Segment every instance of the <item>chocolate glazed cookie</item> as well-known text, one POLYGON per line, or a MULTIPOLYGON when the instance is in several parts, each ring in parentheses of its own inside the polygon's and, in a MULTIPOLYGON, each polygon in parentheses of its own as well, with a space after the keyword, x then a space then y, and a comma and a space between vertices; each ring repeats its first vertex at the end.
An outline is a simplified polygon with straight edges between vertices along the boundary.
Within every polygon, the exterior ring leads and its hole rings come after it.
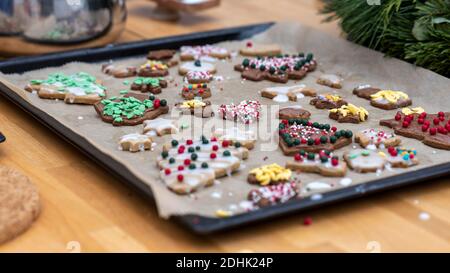
POLYGON ((289 107, 281 108, 278 113, 278 118, 281 119, 291 119, 295 118, 302 119, 309 119, 309 118, 311 115, 312 114, 308 111, 299 107, 296 107, 292 106, 294 107, 289 107))

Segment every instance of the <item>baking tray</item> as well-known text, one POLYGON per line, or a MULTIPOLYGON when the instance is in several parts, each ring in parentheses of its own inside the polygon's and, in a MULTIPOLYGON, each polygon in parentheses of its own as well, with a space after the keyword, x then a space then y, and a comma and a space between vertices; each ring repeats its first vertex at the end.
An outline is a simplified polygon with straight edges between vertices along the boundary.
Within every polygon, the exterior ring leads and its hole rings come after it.
MULTIPOLYGON (((450 162, 365 183, 301 199, 295 199, 285 203, 226 218, 213 218, 194 215, 171 216, 172 219, 198 234, 205 234, 233 228, 240 226, 318 207, 336 202, 364 196, 372 193, 420 182, 448 174, 450 174, 450 162)), ((230 40, 243 40, 268 29, 273 23, 258 24, 190 34, 107 46, 99 48, 77 50, 31 57, 21 57, 5 61, 0 63, 0 71, 4 73, 21 73, 46 67, 59 66, 72 61, 89 62, 98 62, 141 55, 145 55, 150 49, 160 49, 167 48, 176 49, 187 44, 193 45, 198 44, 215 43, 230 40)), ((29 103, 0 82, 0 93, 57 134, 66 141, 73 145, 126 184, 134 188, 149 200, 153 200, 153 195, 149 187, 128 170, 125 166, 104 154, 82 137, 66 127, 47 114, 29 103)))

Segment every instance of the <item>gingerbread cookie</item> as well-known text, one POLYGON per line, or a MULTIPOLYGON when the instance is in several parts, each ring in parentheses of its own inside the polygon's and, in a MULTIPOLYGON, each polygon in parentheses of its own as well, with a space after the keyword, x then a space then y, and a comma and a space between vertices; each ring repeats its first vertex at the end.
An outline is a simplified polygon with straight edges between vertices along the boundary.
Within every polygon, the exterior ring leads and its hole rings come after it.
POLYGON ((134 133, 132 134, 128 134, 121 137, 119 141, 119 149, 123 151, 138 152, 152 149, 152 140, 151 136, 134 133))
POLYGON ((283 167, 275 163, 267 165, 264 165, 260 167, 252 169, 249 173, 247 180, 251 184, 257 184, 263 186, 271 185, 276 184, 288 182, 290 179, 292 174, 291 170, 283 167))
POLYGON ((250 124, 254 122, 259 120, 261 108, 261 104, 257 101, 251 100, 245 100, 236 105, 232 103, 228 105, 223 104, 219 107, 218 112, 220 117, 224 119, 241 122, 246 124, 250 124))
POLYGON ((204 45, 202 46, 182 46, 180 49, 180 59, 183 61, 195 60, 199 59, 203 57, 210 57, 220 59, 224 59, 230 57, 230 54, 228 50, 224 48, 219 47, 210 45, 204 45))
POLYGON ((196 141, 192 140, 186 140, 183 144, 176 140, 172 140, 171 144, 164 145, 162 154, 157 160, 157 164, 161 171, 161 178, 168 188, 179 194, 188 194, 200 188, 213 185, 215 179, 231 174, 239 170, 242 161, 248 158, 248 150, 241 146, 238 141, 232 145, 227 141, 219 141, 214 138, 208 139, 203 136, 200 140, 196 141))
POLYGON ((146 120, 142 123, 144 124, 143 132, 145 135, 156 136, 154 135, 161 136, 168 134, 176 134, 178 131, 178 129, 175 121, 170 120, 162 118, 155 118, 157 119, 150 120, 146 120))
POLYGON ((143 94, 128 94, 122 97, 113 97, 109 99, 103 100, 95 104, 94 107, 98 114, 104 122, 111 123, 115 126, 125 126, 127 125, 132 126, 140 124, 145 120, 149 120, 154 119, 163 114, 168 113, 169 109, 167 105, 167 101, 158 99, 153 95, 148 96, 143 94))
POLYGON ((340 77, 336 75, 332 74, 322 74, 316 81, 316 83, 333 88, 340 89, 342 88, 342 83, 343 79, 340 77))
POLYGON ((145 93, 149 92, 153 94, 157 94, 161 93, 162 89, 167 87, 167 81, 166 81, 162 78, 139 77, 138 77, 132 82, 131 86, 131 90, 139 91, 145 93))
POLYGON ((184 86, 182 90, 181 95, 184 99, 191 100, 197 97, 199 97, 203 99, 211 97, 211 91, 207 84, 205 83, 201 83, 203 84, 190 84, 186 86, 184 86))
POLYGON ((296 101, 306 96, 315 96, 316 92, 314 89, 306 87, 303 83, 302 85, 291 86, 287 87, 282 86, 274 87, 270 87, 266 88, 261 91, 261 96, 271 99, 276 102, 281 102, 296 101))
POLYGON ((186 100, 186 101, 175 104, 175 107, 183 114, 188 114, 193 115, 198 117, 207 118, 211 117, 215 114, 214 113, 211 106, 211 102, 197 99, 194 99, 190 100, 186 100))
POLYGON ((311 115, 312 114, 308 111, 304 109, 299 106, 288 106, 290 107, 285 107, 280 109, 278 113, 278 118, 281 119, 309 119, 309 118, 311 115))
POLYGON ((207 71, 188 71, 185 76, 186 81, 191 84, 195 84, 208 83, 213 79, 213 77, 211 73, 207 71))
POLYGON ((381 152, 380 151, 380 155, 385 156, 387 160, 391 167, 396 168, 406 168, 414 166, 419 164, 419 161, 416 156, 417 156, 417 151, 413 149, 409 149, 399 148, 389 147, 387 150, 387 156, 385 153, 381 152))
POLYGON ((244 56, 250 56, 254 57, 261 56, 273 56, 278 55, 282 53, 281 47, 279 45, 275 44, 254 44, 251 42, 247 42, 245 47, 241 48, 239 51, 240 54, 244 56))
POLYGON ((340 107, 329 110, 329 118, 336 120, 340 123, 357 123, 355 124, 365 121, 368 117, 368 112, 365 108, 361 107, 358 107, 352 104, 348 104, 340 107))
POLYGON ((195 61, 187 62, 186 62, 180 65, 179 68, 179 74, 183 76, 190 72, 194 71, 195 72, 203 72, 207 73, 212 74, 216 73, 216 67, 215 65, 211 63, 198 60, 195 61))
POLYGON ((343 100, 341 96, 337 95, 329 94, 325 94, 323 95, 319 95, 311 100, 310 104, 315 106, 318 109, 330 109, 339 108, 344 105, 345 105, 349 104, 344 100, 343 100))
POLYGON ((0 131, 0 143, 4 142, 6 139, 6 138, 0 131))
POLYGON ((47 79, 43 80, 32 80, 25 88, 26 91, 32 92, 36 92, 39 97, 43 99, 55 99, 62 100, 68 104, 87 104, 91 105, 96 103, 102 99, 106 94, 106 88, 99 83, 96 78, 89 74, 84 72, 80 72, 72 75, 66 75, 63 73, 54 73, 49 75, 47 79))
POLYGON ((137 68, 132 66, 119 66, 113 64, 113 63, 109 63, 107 64, 103 64, 102 67, 102 72, 108 75, 112 76, 116 78, 121 78, 132 77, 136 75, 137 73, 137 68))
POLYGON ((412 104, 412 101, 406 93, 399 91, 386 90, 382 90, 370 96, 370 104, 375 107, 387 110, 390 110, 408 106, 412 104))
POLYGON ((450 150, 450 112, 440 112, 437 114, 428 114, 424 112, 417 114, 406 115, 401 112, 397 112, 394 119, 380 120, 380 125, 395 129, 394 132, 398 135, 410 138, 414 138, 420 140, 425 144, 432 147, 440 149, 450 150))
POLYGON ((0 166, 0 244, 17 236, 29 228, 39 215, 41 208, 39 195, 36 186, 30 182, 29 178, 20 173, 5 166, 0 166))
POLYGON ((299 193, 298 186, 296 182, 290 181, 292 182, 283 183, 261 187, 257 188, 258 189, 253 189, 248 193, 247 198, 252 204, 254 207, 258 207, 260 208, 287 202, 288 201, 297 197, 299 193))
POLYGON ((176 52, 175 50, 164 49, 162 50, 157 50, 149 51, 148 56, 147 54, 147 59, 153 61, 159 61, 168 66, 168 67, 172 67, 178 64, 178 60, 177 62, 174 58, 174 56, 176 52))
POLYGON ((313 122, 303 119, 291 119, 289 120, 281 120, 278 131, 280 136, 279 145, 282 151, 286 155, 293 155, 303 150, 307 152, 319 152, 322 150, 332 151, 351 144, 353 135, 352 131, 348 130, 339 130, 335 127, 332 127, 328 124, 321 124, 317 122, 313 122))
POLYGON ((280 55, 273 57, 268 57, 248 58, 244 59, 242 63, 235 66, 235 70, 241 72, 243 78, 253 81, 258 81, 267 80, 280 83, 286 83, 290 79, 295 80, 299 80, 306 76, 308 72, 315 70, 317 63, 312 54, 310 53, 305 56, 303 53, 296 55, 280 55))
POLYGON ((354 149, 344 153, 344 159, 352 170, 363 173, 380 171, 384 169, 387 162, 386 157, 379 153, 373 150, 361 149, 354 149))
POLYGON ((378 148, 393 147, 400 145, 401 141, 399 137, 394 134, 378 129, 370 128, 372 129, 366 129, 359 132, 355 134, 355 142, 360 144, 364 148, 370 149, 374 150, 378 148))
POLYGON ((371 96, 381 90, 381 89, 373 87, 372 86, 367 84, 368 85, 361 85, 357 87, 353 90, 353 94, 354 94, 359 97, 370 100, 371 96))
POLYGON ((148 60, 147 62, 140 66, 138 70, 137 69, 137 74, 142 77, 163 77, 168 75, 169 74, 168 67, 169 66, 160 61, 156 61, 148 60))
POLYGON ((244 147, 250 150, 254 148, 254 145, 256 141, 256 136, 254 132, 250 130, 247 130, 243 131, 236 127, 231 127, 233 128, 229 128, 225 129, 219 128, 214 131, 212 135, 217 138, 221 141, 225 141, 224 140, 228 141, 232 144, 238 142, 244 147))
POLYGON ((323 150, 317 153, 312 152, 308 152, 301 150, 300 152, 294 155, 294 160, 291 160, 286 163, 286 168, 290 169, 294 171, 299 171, 309 173, 316 173, 324 176, 333 177, 340 177, 345 176, 347 169, 345 162, 340 161, 338 156, 333 155, 333 153, 329 151, 323 150))

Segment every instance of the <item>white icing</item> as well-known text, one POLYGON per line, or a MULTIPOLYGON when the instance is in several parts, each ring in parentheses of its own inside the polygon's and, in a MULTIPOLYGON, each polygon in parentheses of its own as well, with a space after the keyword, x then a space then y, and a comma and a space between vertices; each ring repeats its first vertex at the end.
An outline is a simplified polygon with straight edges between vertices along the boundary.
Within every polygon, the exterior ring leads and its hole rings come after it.
POLYGON ((219 140, 240 141, 255 141, 256 137, 254 132, 250 130, 243 131, 236 127, 235 127, 224 129, 220 128, 216 129, 213 133, 213 135, 217 137, 219 140))
POLYGON ((338 76, 333 74, 323 74, 325 75, 321 75, 319 79, 324 81, 328 81, 334 84, 338 84, 341 83, 342 79, 338 76))
POLYGON ((141 142, 148 141, 150 139, 149 136, 144 135, 135 133, 131 134, 129 134, 125 135, 120 138, 120 142, 133 141, 141 142))
POLYGON ((339 183, 340 185, 344 186, 348 186, 352 184, 352 179, 350 178, 344 178, 340 180, 339 183))
POLYGON ((273 101, 280 102, 288 102, 289 100, 289 95, 291 94, 295 94, 298 100, 304 97, 304 96, 302 92, 306 86, 303 84, 299 85, 293 86, 281 86, 265 88, 264 91, 265 91, 278 94, 273 98, 273 101))
POLYGON ((149 120, 145 120, 144 123, 144 133, 148 135, 154 135, 158 132, 164 131, 165 130, 170 129, 170 131, 174 133, 178 132, 178 130, 174 123, 176 123, 173 121, 168 119, 160 118, 155 118, 157 119, 149 120))
POLYGON ((315 181, 317 182, 311 182, 307 184, 306 189, 310 191, 314 191, 323 190, 331 188, 331 185, 327 183, 319 181, 315 181))
POLYGON ((370 169, 382 169, 386 163, 386 159, 373 150, 356 149, 351 151, 350 151, 347 156, 348 158, 351 162, 351 164, 355 170, 370 169), (363 151, 368 153, 368 155, 362 155, 363 151))
POLYGON ((207 62, 201 62, 201 65, 196 67, 195 62, 184 62, 180 67, 181 69, 189 71, 205 72, 207 71, 211 72, 215 70, 215 65, 207 62))

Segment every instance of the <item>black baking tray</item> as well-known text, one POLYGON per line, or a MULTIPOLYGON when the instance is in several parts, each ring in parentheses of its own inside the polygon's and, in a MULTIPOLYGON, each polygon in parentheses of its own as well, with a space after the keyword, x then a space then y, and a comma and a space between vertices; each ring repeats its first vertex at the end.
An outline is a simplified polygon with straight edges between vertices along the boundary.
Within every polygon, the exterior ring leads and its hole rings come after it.
MULTIPOLYGON (((450 162, 394 176, 325 193, 316 198, 297 199, 278 205, 226 218, 213 218, 194 215, 175 216, 171 218, 195 233, 205 234, 233 228, 244 225, 302 211, 336 202, 364 196, 373 193, 415 183, 450 174, 450 162)), ((0 63, 0 71, 4 73, 20 73, 51 66, 60 66, 72 61, 89 62, 98 62, 146 54, 151 49, 162 49, 166 48, 177 49, 184 45, 197 45, 209 43, 215 43, 228 40, 241 40, 246 39, 271 27, 273 23, 258 24, 169 37, 114 45, 97 48, 69 51, 53 54, 48 54, 31 57, 21 57, 5 61, 0 63)), ((0 93, 56 133, 65 140, 72 144, 126 184, 136 189, 148 199, 153 201, 153 194, 149 187, 128 170, 125 166, 106 155, 100 151, 83 137, 75 133, 42 111, 30 104, 4 85, 0 83, 0 93)))

